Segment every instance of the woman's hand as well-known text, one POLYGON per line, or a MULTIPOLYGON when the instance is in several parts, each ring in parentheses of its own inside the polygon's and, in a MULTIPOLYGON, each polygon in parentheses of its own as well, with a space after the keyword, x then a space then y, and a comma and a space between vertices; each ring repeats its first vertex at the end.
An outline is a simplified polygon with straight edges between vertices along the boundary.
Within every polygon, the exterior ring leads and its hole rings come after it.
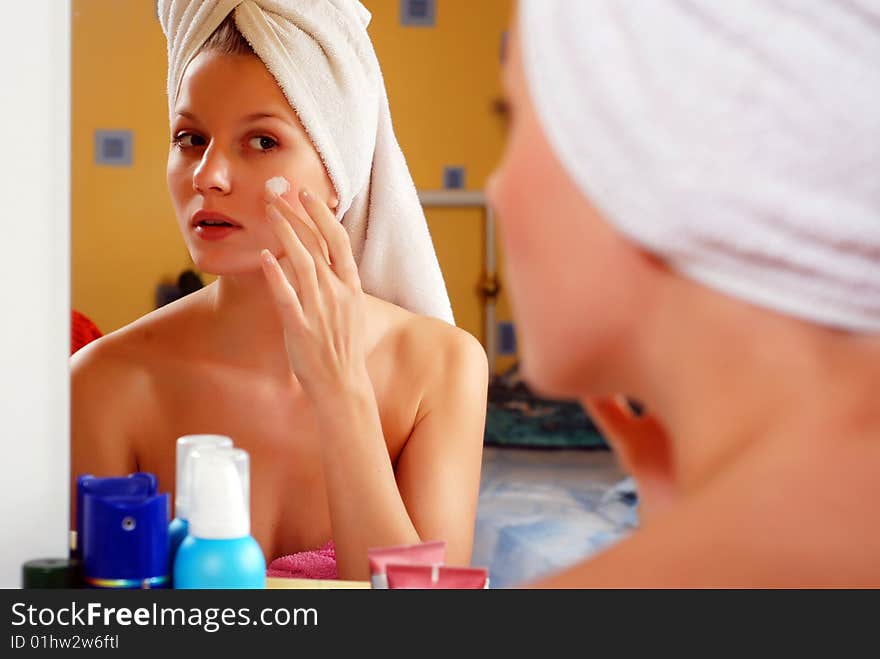
POLYGON ((650 517, 665 508, 675 496, 676 490, 672 445, 660 420, 646 409, 637 415, 623 396, 586 399, 583 403, 589 415, 609 442, 622 465, 635 479, 638 487, 642 517, 650 517))
POLYGON ((261 252, 264 273, 280 314, 290 366, 306 392, 316 401, 341 389, 363 384, 367 379, 364 335, 365 325, 365 299, 347 233, 327 205, 304 189, 300 193, 300 199, 309 219, 300 217, 282 197, 271 193, 267 209, 268 220, 283 249, 283 254, 276 258, 268 249, 261 252))

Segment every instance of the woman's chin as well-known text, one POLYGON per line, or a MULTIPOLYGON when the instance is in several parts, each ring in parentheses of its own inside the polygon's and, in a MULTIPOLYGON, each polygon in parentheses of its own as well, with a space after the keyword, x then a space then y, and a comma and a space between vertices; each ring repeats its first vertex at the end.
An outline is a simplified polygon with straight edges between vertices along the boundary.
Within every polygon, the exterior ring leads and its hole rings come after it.
POLYGON ((211 255, 191 252, 191 258, 196 268, 203 273, 215 276, 239 276, 261 274, 261 267, 259 253, 252 255, 240 255, 233 257, 229 256, 211 255))
POLYGON ((551 351, 547 354, 541 352, 540 348, 530 351, 524 347, 521 359, 521 375, 533 392, 544 397, 564 399, 577 399, 595 384, 589 365, 575 360, 577 356, 569 353, 561 354, 556 351, 551 351))
POLYGON ((563 397, 572 393, 566 385, 565 378, 559 365, 537 352, 531 352, 524 350, 521 360, 521 376, 532 390, 536 394, 547 397, 563 397))

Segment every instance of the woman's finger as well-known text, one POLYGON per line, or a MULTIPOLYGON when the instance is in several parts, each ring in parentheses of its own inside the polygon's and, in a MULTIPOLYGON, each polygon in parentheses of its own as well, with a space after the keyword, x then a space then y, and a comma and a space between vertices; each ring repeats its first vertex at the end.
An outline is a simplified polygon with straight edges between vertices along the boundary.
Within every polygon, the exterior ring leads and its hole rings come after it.
POLYGON ((267 248, 261 251, 261 264, 272 295, 281 313, 281 317, 286 329, 292 329, 294 322, 298 327, 303 321, 303 310, 295 289, 291 284, 278 261, 267 248))
POLYGON ((303 244, 294 230, 275 205, 267 207, 267 216, 274 233, 281 244, 285 254, 294 272, 297 286, 296 291, 299 296, 301 304, 305 307, 317 304, 319 293, 315 260, 312 255, 303 244))
POLYGON ((328 206, 309 192, 304 187, 300 192, 300 198, 303 206, 325 240, 329 250, 330 264, 336 274, 345 282, 360 285, 357 268, 352 251, 350 240, 347 233, 328 206))
POLYGON ((299 285, 296 274, 290 261, 285 255, 276 259, 281 267, 282 271, 295 290, 299 290, 299 285))
POLYGON ((286 199, 273 193, 267 193, 267 202, 270 207, 275 206, 287 220, 316 261, 319 262, 319 255, 324 262, 329 264, 330 260, 328 245, 314 221, 297 213, 286 199))
POLYGON ((636 414, 626 399, 620 395, 612 397, 594 398, 586 401, 585 406, 590 417, 603 432, 612 438, 619 438, 638 439, 656 436, 660 427, 656 418, 647 413, 636 414))
POLYGON ((658 417, 649 412, 636 413, 624 397, 596 398, 585 401, 585 408, 613 449, 623 469, 637 479, 641 510, 646 518, 667 506, 677 494, 675 475, 676 471, 673 451, 667 432, 658 417))
POLYGON ((625 411, 620 405, 619 400, 615 397, 589 399, 585 402, 585 406, 590 417, 597 425, 610 431, 620 428, 627 420, 625 416, 625 411))

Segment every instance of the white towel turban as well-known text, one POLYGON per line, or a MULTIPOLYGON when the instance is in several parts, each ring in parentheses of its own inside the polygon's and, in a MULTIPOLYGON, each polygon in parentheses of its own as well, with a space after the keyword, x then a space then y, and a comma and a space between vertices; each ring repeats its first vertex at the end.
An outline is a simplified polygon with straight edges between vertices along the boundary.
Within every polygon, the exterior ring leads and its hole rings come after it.
POLYGON ((869 0, 522 0, 519 15, 524 66, 530 92, 548 140, 569 174, 610 223, 686 276, 744 300, 825 325, 855 331, 880 333, 880 3, 869 0))
POLYGON ((184 70, 203 44, 231 12, 239 30, 278 83, 305 128, 322 159, 339 198, 338 214, 349 234, 365 291, 413 311, 453 322, 451 306, 418 195, 393 130, 384 82, 367 30, 370 14, 358 0, 159 0, 159 17, 168 42, 168 105, 172 114, 184 70))

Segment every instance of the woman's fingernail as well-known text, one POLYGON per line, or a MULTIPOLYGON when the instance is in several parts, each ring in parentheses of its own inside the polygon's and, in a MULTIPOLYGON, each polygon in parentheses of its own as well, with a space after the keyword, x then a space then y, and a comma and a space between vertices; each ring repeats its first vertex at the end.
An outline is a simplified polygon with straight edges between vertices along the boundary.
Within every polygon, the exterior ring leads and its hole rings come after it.
POLYGON ((303 199, 308 199, 312 196, 307 188, 302 188, 300 194, 303 199))
POLYGON ((268 264, 271 264, 273 260, 273 257, 271 253, 268 249, 263 249, 261 252, 261 257, 264 262, 268 264))

